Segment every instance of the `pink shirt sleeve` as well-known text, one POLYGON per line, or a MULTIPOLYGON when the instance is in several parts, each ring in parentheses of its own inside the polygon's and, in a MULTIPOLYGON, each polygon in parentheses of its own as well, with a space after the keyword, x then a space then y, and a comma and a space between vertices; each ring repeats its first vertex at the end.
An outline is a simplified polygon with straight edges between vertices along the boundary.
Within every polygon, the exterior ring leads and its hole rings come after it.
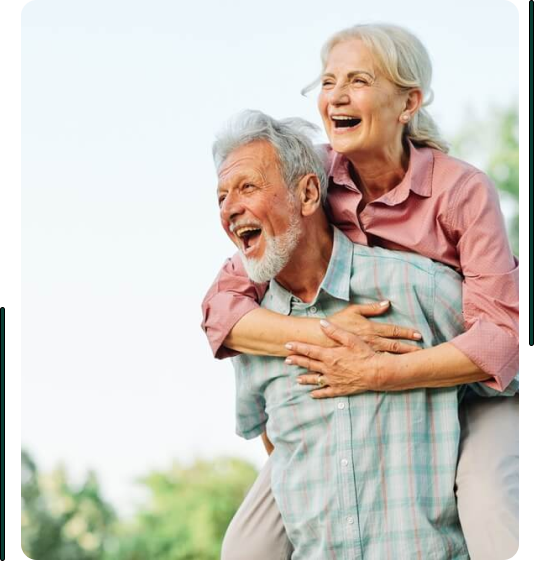
POLYGON ((518 340, 519 289, 518 264, 511 252, 496 190, 487 176, 480 172, 470 176, 464 184, 458 186, 452 195, 447 219, 452 237, 456 242, 463 278, 463 309, 466 332, 450 342, 493 378, 485 383, 492 388, 503 392, 518 372, 519 359, 518 340))
POLYGON ((215 357, 221 359, 240 354, 223 346, 223 342, 236 323, 245 315, 252 310, 257 308, 267 289, 267 284, 256 284, 249 280, 241 261, 239 255, 235 254, 232 258, 227 260, 218 275, 205 297, 202 304, 203 319, 202 326, 207 336, 210 346, 215 357))

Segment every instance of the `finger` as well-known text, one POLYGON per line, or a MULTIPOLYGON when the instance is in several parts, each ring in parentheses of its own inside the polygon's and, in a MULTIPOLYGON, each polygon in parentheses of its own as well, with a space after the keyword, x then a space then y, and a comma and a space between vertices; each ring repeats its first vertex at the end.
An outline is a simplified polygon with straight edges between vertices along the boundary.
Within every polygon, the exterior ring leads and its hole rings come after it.
POLYGON ((319 322, 324 333, 333 340, 339 343, 344 346, 348 347, 352 347, 356 345, 359 339, 351 333, 323 319, 319 322))
POLYGON ((322 347, 298 342, 290 342, 284 346, 292 352, 292 353, 308 357, 313 359, 320 360, 324 360, 326 348, 322 347))
POLYGON ((338 396, 339 395, 337 391, 329 386, 310 392, 310 396, 315 399, 329 398, 338 396))
MULTIPOLYGON (((287 364, 299 366, 306 369, 306 370, 313 371, 318 373, 325 374, 325 367, 323 363, 318 361, 313 360, 307 357, 300 356, 296 355, 291 355, 285 359, 285 363, 287 364)), ((315 376, 315 383, 317 379, 315 376)))
POLYGON ((398 340, 393 340, 381 338, 380 337, 374 339, 370 344, 372 348, 376 351, 387 352, 397 354, 402 354, 409 353, 421 350, 419 346, 402 342, 398 340))
POLYGON ((396 338, 416 340, 421 340, 422 336, 419 332, 411 328, 404 327, 392 324, 382 324, 375 322, 373 322, 374 329, 377 334, 383 337, 396 338))
POLYGON ((311 385, 318 386, 318 375, 322 375, 323 377, 325 387, 328 383, 326 377, 318 372, 310 372, 307 374, 299 375, 297 378, 297 382, 301 385, 311 385))
POLYGON ((366 317, 371 317, 380 315, 387 311, 391 303, 387 300, 366 304, 355 304, 350 306, 354 311, 354 312, 366 317))

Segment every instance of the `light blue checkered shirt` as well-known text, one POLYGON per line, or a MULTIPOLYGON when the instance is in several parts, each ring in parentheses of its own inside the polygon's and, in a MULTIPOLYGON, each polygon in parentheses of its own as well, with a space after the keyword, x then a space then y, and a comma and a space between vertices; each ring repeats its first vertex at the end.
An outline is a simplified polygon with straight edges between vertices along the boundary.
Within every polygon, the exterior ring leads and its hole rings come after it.
MULTIPOLYGON (((236 375, 237 433, 249 440, 266 430, 275 448, 272 457, 272 490, 281 513, 288 536, 294 547, 293 559, 469 559, 458 518, 454 489, 460 431, 458 416, 458 404, 467 387, 424 389, 387 393, 369 392, 348 397, 314 400, 309 396, 310 388, 298 385, 295 378, 304 372, 302 368, 285 364, 282 358, 241 355, 233 359, 236 375)), ((390 299, 392 306, 388 314, 372 319, 417 328, 423 335, 424 346, 433 346, 451 339, 463 331, 461 288, 461 277, 450 268, 418 255, 352 244, 339 230, 334 229, 334 246, 329 268, 313 303, 304 303, 273 281, 262 302, 263 307, 287 315, 314 317, 325 317, 346 307, 347 302, 360 303, 390 299)), ((483 384, 473 384, 472 388, 479 393, 489 395, 496 393, 483 384)))

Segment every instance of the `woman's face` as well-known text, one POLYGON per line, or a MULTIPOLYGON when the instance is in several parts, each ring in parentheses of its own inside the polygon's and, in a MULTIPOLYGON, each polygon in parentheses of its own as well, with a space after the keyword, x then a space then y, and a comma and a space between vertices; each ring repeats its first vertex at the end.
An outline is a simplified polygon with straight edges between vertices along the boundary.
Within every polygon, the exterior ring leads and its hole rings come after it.
POLYGON ((334 46, 329 55, 321 81, 322 85, 318 100, 319 110, 332 147, 335 151, 346 155, 362 157, 377 155, 399 147, 401 142, 403 125, 400 120, 406 105, 407 94, 400 93, 394 84, 381 75, 368 48, 358 39, 351 39, 334 46))

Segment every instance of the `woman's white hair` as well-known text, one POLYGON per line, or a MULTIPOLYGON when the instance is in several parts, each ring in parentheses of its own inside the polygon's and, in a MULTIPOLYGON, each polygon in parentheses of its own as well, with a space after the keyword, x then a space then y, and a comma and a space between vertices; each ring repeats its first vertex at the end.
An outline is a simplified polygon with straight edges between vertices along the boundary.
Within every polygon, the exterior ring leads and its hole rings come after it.
POLYGON ((312 173, 317 175, 320 184, 321 200, 325 202, 327 191, 327 177, 324 160, 320 147, 315 147, 310 137, 310 133, 315 133, 321 130, 317 126, 301 118, 289 118, 281 120, 277 120, 257 110, 246 110, 233 117, 217 135, 212 147, 213 158, 218 173, 223 163, 231 153, 240 147, 258 140, 266 140, 273 146, 277 153, 279 161, 280 171, 290 192, 294 192, 300 178, 305 175, 312 173))
MULTIPOLYGON (((427 146, 448 153, 449 145, 441 136, 436 123, 425 108, 433 101, 433 93, 431 88, 432 66, 429 55, 425 47, 417 37, 403 27, 389 24, 362 24, 339 31, 327 40, 321 51, 323 70, 326 66, 329 55, 334 46, 347 40, 358 39, 372 52, 375 62, 383 75, 398 87, 400 91, 407 91, 417 87, 423 94, 423 105, 404 128, 404 135, 417 146, 427 146)), ((320 78, 302 90, 304 95, 318 84, 320 78)))

